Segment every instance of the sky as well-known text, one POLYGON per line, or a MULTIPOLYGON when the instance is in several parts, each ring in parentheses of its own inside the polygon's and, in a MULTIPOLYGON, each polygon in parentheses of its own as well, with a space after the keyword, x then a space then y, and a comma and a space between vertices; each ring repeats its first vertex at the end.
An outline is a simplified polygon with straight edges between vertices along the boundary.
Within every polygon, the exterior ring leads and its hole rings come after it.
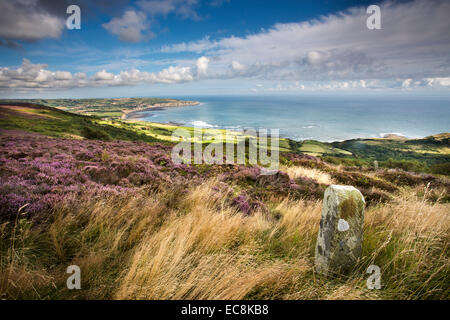
POLYGON ((250 0, 119 0, 115 1, 101 0, 0 0, 0 98, 70 98, 252 94, 301 94, 307 92, 405 92, 450 93, 450 0, 383 1, 323 0, 316 1, 250 0), (71 15, 66 12, 70 4, 80 7, 80 29, 68 29, 66 22, 71 15), (371 4, 380 7, 380 28, 368 29, 367 20, 373 21, 373 11, 366 12, 371 4))

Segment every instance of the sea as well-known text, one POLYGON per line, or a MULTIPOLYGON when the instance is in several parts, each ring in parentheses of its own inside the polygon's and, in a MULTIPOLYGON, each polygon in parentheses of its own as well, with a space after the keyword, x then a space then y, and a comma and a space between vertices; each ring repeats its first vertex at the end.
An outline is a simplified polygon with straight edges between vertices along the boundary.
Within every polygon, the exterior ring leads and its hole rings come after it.
POLYGON ((396 134, 411 138, 420 138, 431 135, 450 131, 450 94, 433 93, 419 94, 415 93, 379 94, 316 94, 298 95, 196 96, 173 97, 178 99, 199 101, 200 105, 175 108, 168 108, 144 111, 134 114, 133 118, 149 122, 172 123, 187 126, 197 126, 207 128, 218 128, 234 130, 241 129, 279 129, 280 136, 296 140, 310 139, 328 142, 360 138, 379 138, 389 134, 396 134))

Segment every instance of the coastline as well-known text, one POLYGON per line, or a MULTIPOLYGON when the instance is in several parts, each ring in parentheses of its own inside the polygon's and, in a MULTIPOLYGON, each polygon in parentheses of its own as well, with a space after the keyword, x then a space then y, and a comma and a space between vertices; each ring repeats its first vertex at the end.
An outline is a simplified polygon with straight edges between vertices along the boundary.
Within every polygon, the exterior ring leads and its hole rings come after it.
POLYGON ((198 101, 169 101, 171 102, 162 103, 158 103, 150 106, 142 107, 131 110, 122 110, 122 114, 121 118, 122 120, 126 120, 132 118, 134 114, 145 111, 154 110, 161 110, 165 108, 167 108, 193 106, 199 105, 201 103, 198 101))
MULTIPOLYGON (((309 137, 300 139, 293 137, 288 134, 280 134, 279 138, 298 142, 307 141, 316 141, 322 143, 338 143, 348 141, 363 140, 389 140, 399 142, 403 142, 413 140, 420 140, 437 135, 432 133, 419 136, 413 136, 404 134, 397 131, 384 131, 383 133, 358 136, 354 137, 329 139, 324 139, 309 137)), ((189 106, 194 106, 202 104, 202 102, 190 100, 170 100, 167 102, 157 103, 152 105, 148 105, 144 107, 140 107, 130 110, 122 110, 121 120, 130 120, 141 121, 165 125, 188 127, 192 128, 196 126, 189 123, 182 123, 174 121, 152 121, 149 119, 143 120, 141 115, 139 113, 153 110, 154 111, 164 110, 166 108, 171 108, 189 106)), ((229 130, 233 131, 232 129, 218 125, 211 125, 211 128, 208 126, 199 126, 205 129, 215 129, 229 130)), ((448 134, 447 132, 439 134, 448 134)))
MULTIPOLYGON (((372 136, 361 136, 353 138, 332 140, 323 140, 311 138, 299 139, 295 139, 286 135, 280 134, 279 138, 293 141, 297 142, 301 142, 310 141, 329 144, 350 141, 356 141, 377 140, 384 141, 388 140, 400 142, 403 142, 415 140, 421 140, 437 136, 445 136, 450 135, 450 132, 439 133, 426 135, 418 137, 410 137, 396 133, 385 133, 380 136, 376 137, 372 136)), ((193 128, 196 126, 181 123, 173 121, 164 122, 156 121, 141 120, 139 121, 158 124, 163 125, 167 125, 179 127, 184 127, 193 128)), ((204 127, 200 127, 206 130, 210 129, 217 130, 228 130, 233 131, 232 129, 228 129, 224 127, 216 127, 212 128, 204 127)), ((156 109, 154 108, 147 108, 144 110, 136 111, 136 113, 142 111, 147 111, 147 109, 156 109)), ((129 120, 139 120, 138 117, 137 119, 127 118, 129 120)), ((270 137, 269 133, 266 137, 270 137)))

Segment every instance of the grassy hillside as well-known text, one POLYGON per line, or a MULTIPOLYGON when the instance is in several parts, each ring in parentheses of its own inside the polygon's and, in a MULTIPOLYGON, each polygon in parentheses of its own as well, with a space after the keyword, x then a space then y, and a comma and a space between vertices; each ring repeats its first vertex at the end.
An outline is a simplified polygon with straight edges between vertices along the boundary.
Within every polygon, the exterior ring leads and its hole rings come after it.
POLYGON ((353 156, 361 159, 368 160, 388 161, 389 159, 396 160, 420 161, 428 165, 450 162, 450 134, 448 133, 419 139, 367 139, 347 140, 347 141, 331 143, 333 146, 347 150, 351 152, 353 156))
POLYGON ((108 118, 114 118, 119 119, 122 115, 124 110, 133 110, 137 108, 147 107, 157 104, 177 101, 173 99, 149 98, 118 98, 116 99, 113 98, 109 99, 32 99, 10 100, 0 100, 0 103, 5 104, 29 103, 37 105, 43 105, 78 114, 108 118))
MULTIPOLYGON (((0 127, 6 129, 15 129, 40 133, 48 136, 81 139, 85 138, 92 139, 98 139, 107 141, 116 139, 120 140, 154 142, 156 141, 168 143, 172 142, 172 134, 176 129, 181 128, 189 132, 193 135, 194 129, 189 127, 181 127, 170 125, 137 121, 124 121, 117 119, 107 119, 94 116, 85 116, 42 105, 23 102, 12 105, 3 103, 0 103, 0 127)), ((280 151, 290 151, 288 139, 281 139, 279 143, 280 147, 280 151)), ((213 136, 219 133, 225 134, 225 130, 213 129, 203 129, 202 131, 213 136)), ((245 139, 248 135, 239 135, 239 139, 245 139)), ((204 143, 211 143, 207 139, 204 143)))
POLYGON ((153 137, 138 133, 138 132, 117 126, 104 125, 99 118, 84 116, 45 106, 27 103, 17 103, 13 105, 5 104, 0 104, 0 127, 6 129, 22 130, 39 133, 50 136, 78 139, 91 138, 106 140, 117 139, 135 141, 148 141, 146 142, 156 141, 153 137))
MULTIPOLYGON (((337 154, 347 157, 351 146, 306 142, 324 149, 323 158, 301 152, 302 142, 282 140, 281 171, 272 176, 262 176, 260 167, 239 165, 174 164, 170 155, 172 148, 168 138, 176 127, 149 123, 112 120, 76 115, 51 108, 26 104, 0 108, 0 297, 8 299, 34 298, 39 299, 379 299, 448 299, 450 278, 449 240, 450 228, 450 183, 446 178, 392 169, 336 164, 334 160, 360 161, 355 158, 341 159, 337 154), (367 202, 362 258, 349 275, 324 279, 314 272, 314 250, 324 189, 331 184, 353 185, 361 190, 367 202), (73 264, 80 266, 82 273, 82 290, 66 290, 66 267, 73 264), (381 266, 382 290, 366 289, 366 268, 372 264, 381 266), (329 153, 331 161, 324 161, 329 153)), ((429 144, 445 142, 446 136, 430 137, 429 144)))
POLYGON ((332 163, 337 164, 369 167, 373 167, 375 159, 380 167, 393 168, 399 168, 408 171, 430 173, 434 173, 444 175, 450 175, 450 133, 444 133, 420 139, 410 139, 394 137, 374 139, 356 139, 339 142, 328 143, 311 140, 307 140, 299 142, 293 141, 289 141, 290 145, 290 151, 303 153, 321 157, 332 163))

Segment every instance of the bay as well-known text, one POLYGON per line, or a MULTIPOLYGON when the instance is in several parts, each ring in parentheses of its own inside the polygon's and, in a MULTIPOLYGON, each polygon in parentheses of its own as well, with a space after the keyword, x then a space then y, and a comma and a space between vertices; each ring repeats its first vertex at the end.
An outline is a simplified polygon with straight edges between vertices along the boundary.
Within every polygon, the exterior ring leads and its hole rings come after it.
POLYGON ((358 138, 368 138, 381 137, 386 134, 393 133, 405 136, 409 138, 419 138, 434 134, 450 131, 450 96, 435 94, 371 94, 367 95, 357 94, 315 94, 293 95, 239 96, 184 96, 175 98, 200 101, 200 105, 176 108, 169 108, 144 111, 133 116, 144 121, 167 123, 173 122, 187 126, 199 126, 209 128, 239 129, 252 128, 279 129, 282 136, 297 140, 312 139, 322 141, 337 141, 358 138))

